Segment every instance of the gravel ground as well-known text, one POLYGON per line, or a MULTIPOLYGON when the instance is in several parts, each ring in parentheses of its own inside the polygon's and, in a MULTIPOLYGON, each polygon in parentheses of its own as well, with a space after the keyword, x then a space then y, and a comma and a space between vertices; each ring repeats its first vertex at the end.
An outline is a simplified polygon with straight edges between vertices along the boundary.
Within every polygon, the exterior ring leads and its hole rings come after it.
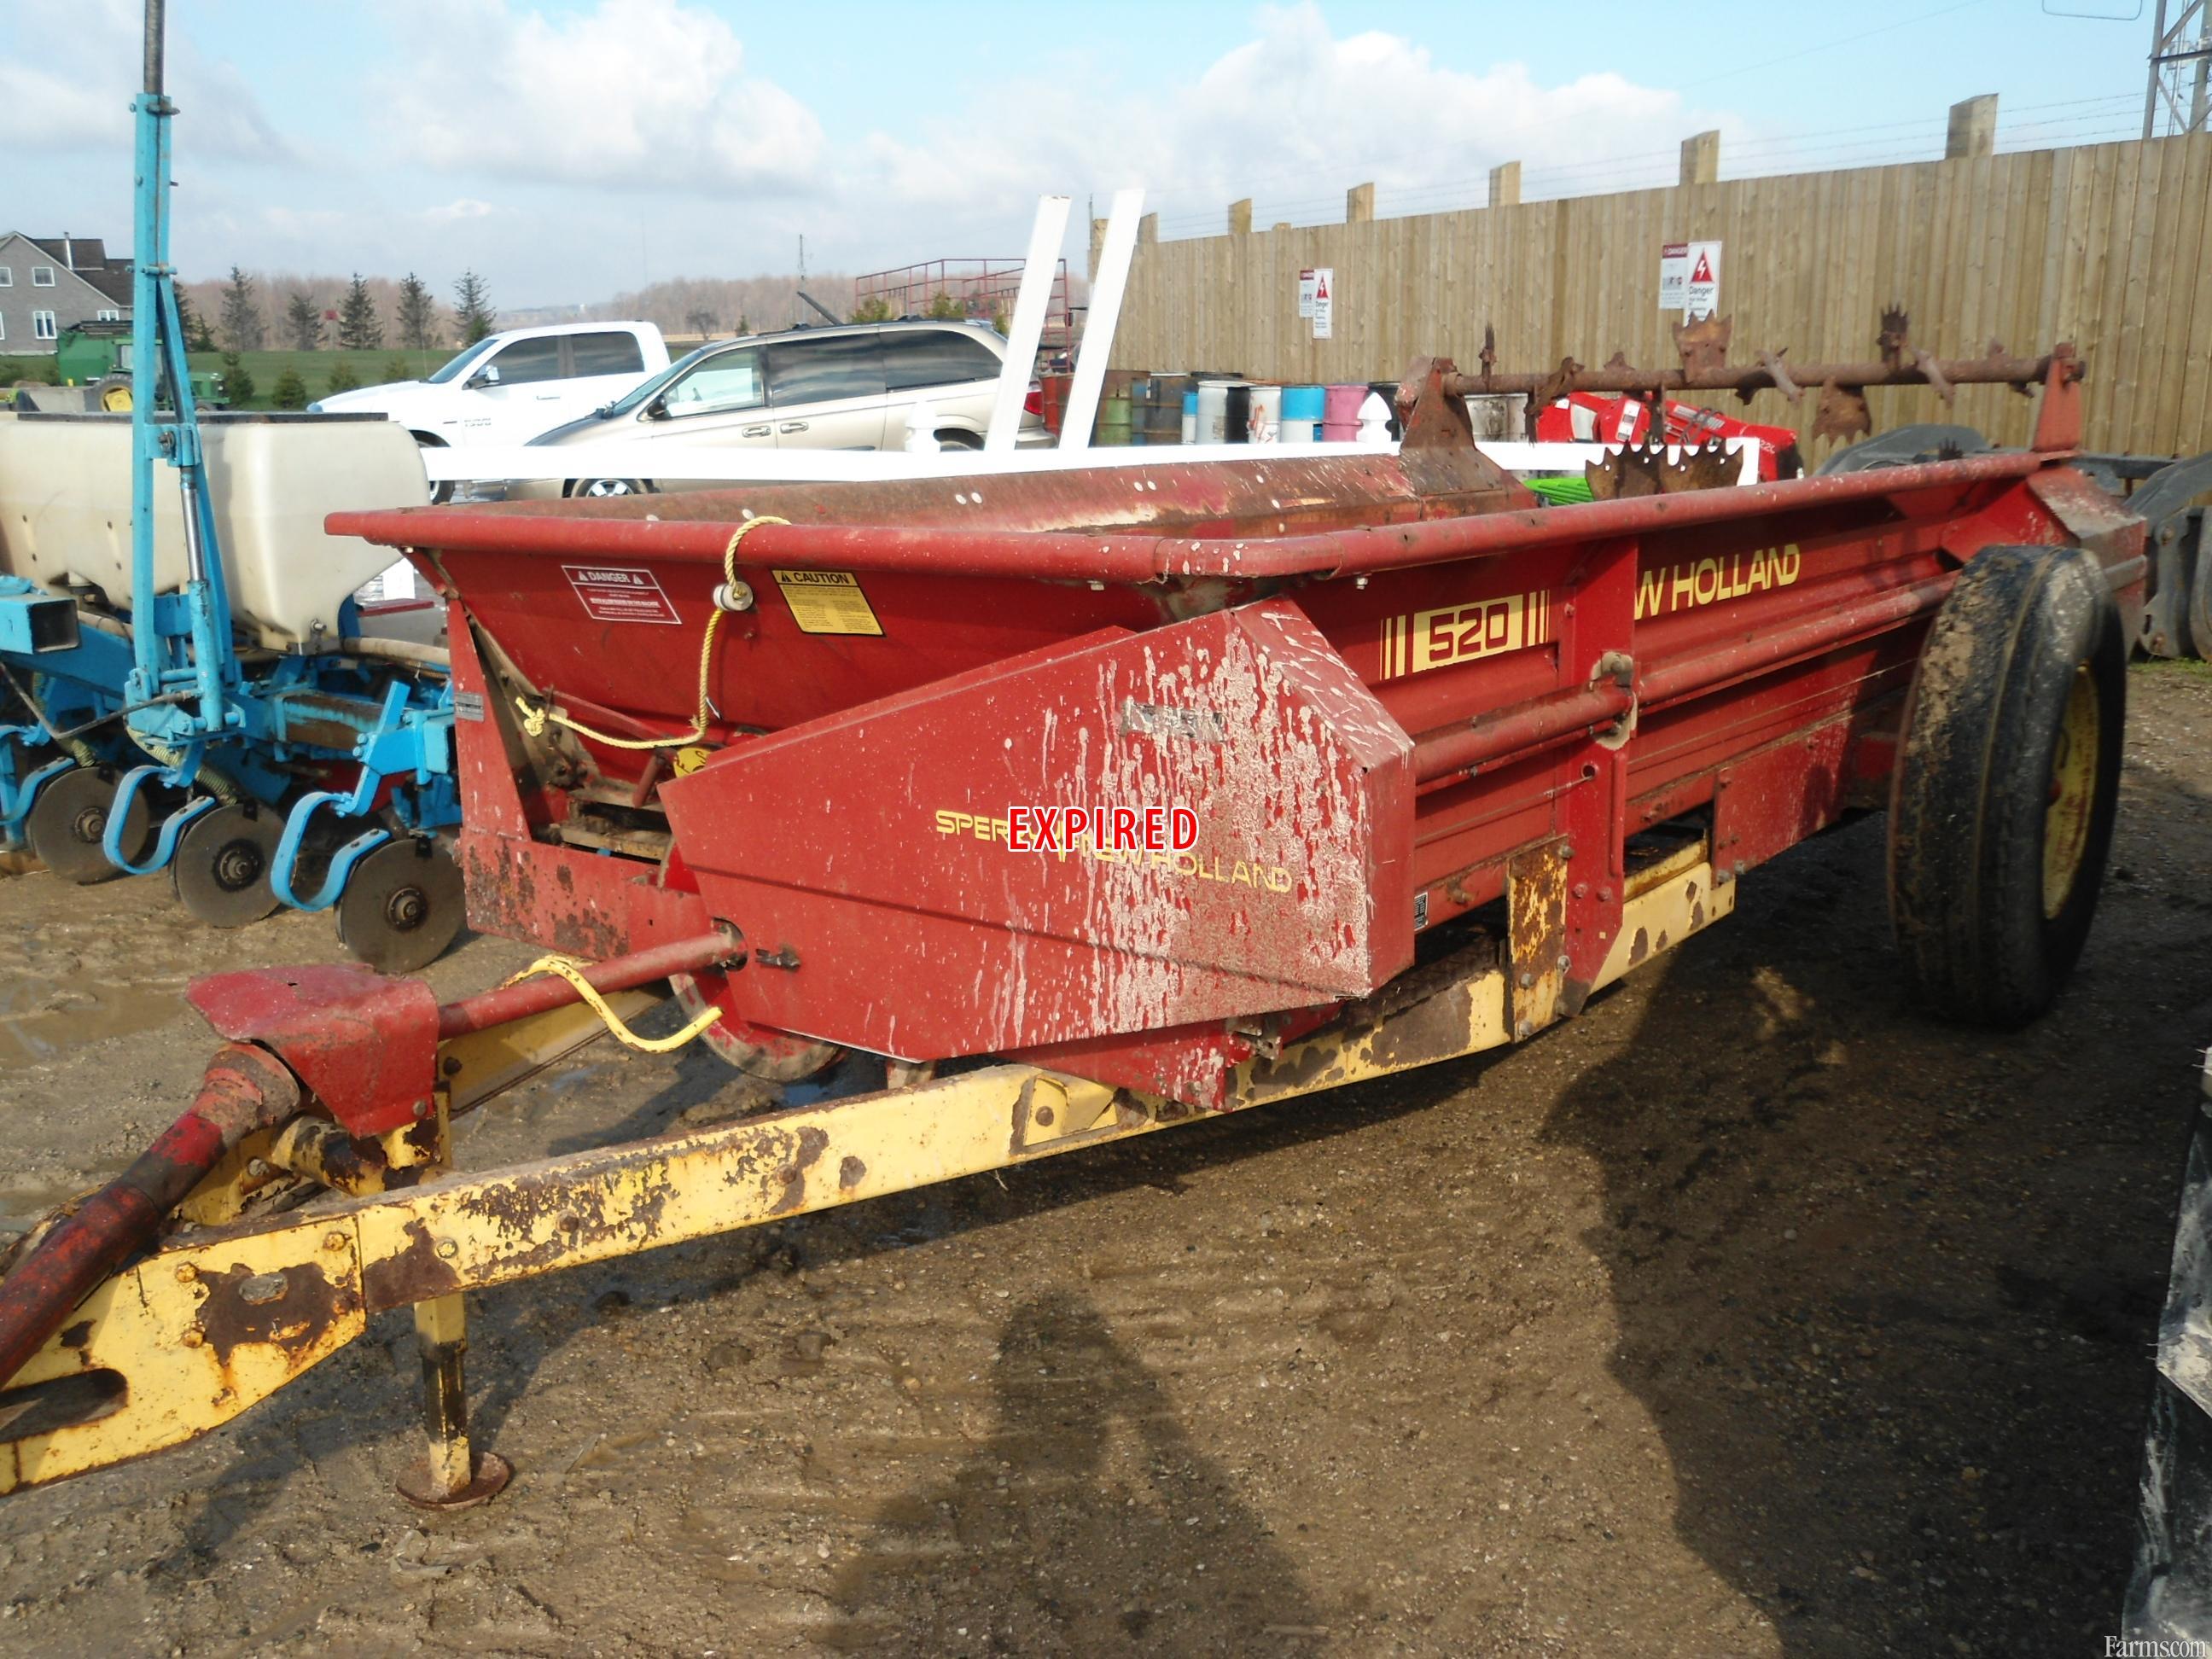
MULTIPOLYGON (((229 1428, 174 1453, 0 1503, 0 1650, 28 1653, 514 1653, 2092 1655, 2113 1632, 2128 1564, 2139 1435, 2198 1048, 2210 1032, 2212 678, 2165 665, 2131 674, 2131 742, 2112 881, 2081 975, 2053 1017, 2012 1039, 1946 1029, 1901 1006, 1881 900, 1881 820, 1827 836, 1746 878, 1738 914, 1531 1044, 1482 1060, 489 1294, 477 1301, 470 1364, 477 1431, 517 1465, 508 1493, 479 1511, 422 1517, 389 1485, 415 1449, 416 1365, 399 1317, 229 1428)), ((293 915, 225 938, 185 923, 156 880, 69 890, 40 874, 0 879, 0 1213, 21 1220, 120 1165, 179 1108, 211 1041, 178 996, 191 975, 238 963, 335 958, 326 923, 293 915)), ((704 1053, 655 1060, 599 1046, 471 1119, 459 1152, 471 1166, 726 1116, 742 1098, 704 1053)), ((527 953, 479 939, 433 973, 447 992, 489 984, 527 953)))

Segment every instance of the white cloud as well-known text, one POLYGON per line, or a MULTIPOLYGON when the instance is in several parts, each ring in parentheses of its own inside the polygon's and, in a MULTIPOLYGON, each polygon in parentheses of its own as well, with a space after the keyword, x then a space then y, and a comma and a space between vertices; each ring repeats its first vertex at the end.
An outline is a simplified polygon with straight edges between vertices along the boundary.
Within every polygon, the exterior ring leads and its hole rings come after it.
MULTIPOLYGON (((14 0, 19 40, 46 42, 51 52, 45 64, 15 55, 0 58, 0 144, 51 152, 94 150, 111 155, 127 182, 131 128, 129 105, 141 83, 142 8, 131 0, 14 0)), ((165 78, 171 98, 189 118, 192 153, 232 159, 276 161, 295 159, 292 147, 275 131, 234 64, 205 58, 173 21, 168 33, 165 78)))
POLYGON ((497 210, 491 204, 471 198, 459 198, 447 204, 425 210, 422 216, 431 224, 441 226, 451 225, 464 221, 487 217, 497 210))
POLYGON ((1116 88, 1088 95, 1079 83, 1017 83, 983 91, 961 117, 912 137, 874 132, 859 148, 858 166, 840 170, 848 198, 878 194, 889 203, 1003 216, 1025 214, 1028 198, 1047 190, 1097 190, 1142 183, 1167 216, 1222 210, 1232 198, 1255 195, 1263 212, 1309 202, 1340 204, 1346 185, 1373 179, 1390 210, 1392 191, 1475 199, 1490 166, 1520 159, 1529 174, 1566 167, 1558 194, 1641 180, 1613 158, 1671 155, 1679 140, 1700 125, 1737 125, 1690 109, 1679 94, 1605 72, 1545 87, 1517 62, 1473 72, 1439 66, 1429 47, 1375 30, 1339 38, 1311 1, 1258 13, 1256 38, 1223 54, 1192 82, 1133 98, 1116 88))
POLYGON ((381 100, 398 145, 413 159, 439 169, 532 180, 695 193, 718 189, 775 191, 801 189, 811 183, 824 143, 814 114, 775 83, 744 73, 744 45, 721 18, 675 0, 603 0, 591 11, 552 17, 513 9, 507 0, 410 0, 413 35, 436 34, 439 49, 385 82, 381 100))

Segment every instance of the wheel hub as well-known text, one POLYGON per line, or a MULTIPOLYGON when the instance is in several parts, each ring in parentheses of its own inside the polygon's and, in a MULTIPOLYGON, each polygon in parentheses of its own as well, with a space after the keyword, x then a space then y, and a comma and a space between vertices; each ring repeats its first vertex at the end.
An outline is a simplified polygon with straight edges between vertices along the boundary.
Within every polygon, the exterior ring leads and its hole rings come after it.
POLYGON ((2080 873, 2089 838, 2099 767, 2100 720, 2099 693, 2089 669, 2085 665, 2075 671, 2057 736, 2043 834, 2042 903, 2045 920, 2055 920, 2068 902, 2080 873))
POLYGON ((396 930, 405 931, 420 927, 428 912, 428 897, 419 887, 408 886, 396 890, 387 898, 384 908, 386 922, 396 930))
POLYGON ((237 892, 250 885, 260 877, 266 866, 259 848, 250 842, 234 841, 226 844, 219 852, 214 862, 212 873, 217 884, 227 892, 237 892))

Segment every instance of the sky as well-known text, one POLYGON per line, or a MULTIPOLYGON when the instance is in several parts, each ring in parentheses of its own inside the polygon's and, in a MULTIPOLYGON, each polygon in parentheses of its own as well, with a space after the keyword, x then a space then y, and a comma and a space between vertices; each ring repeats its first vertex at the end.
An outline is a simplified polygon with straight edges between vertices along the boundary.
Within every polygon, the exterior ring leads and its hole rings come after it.
MULTIPOLYGON (((1672 183, 1681 137, 1718 128, 1723 177, 1937 156, 1951 102, 1996 92, 2002 149, 2139 135, 2150 9, 2138 0, 1867 0, 1851 6, 1717 0, 1691 5, 1322 0, 1265 5, 1156 0, 759 4, 720 0, 170 0, 169 88, 177 105, 173 260, 190 279, 247 269, 423 276, 442 291, 473 267, 503 307, 594 301, 666 276, 750 276, 808 269, 857 272, 939 258, 1020 255, 1040 193, 1074 198, 1067 252, 1080 266, 1087 204, 1141 185, 1169 237, 1217 231, 1231 199, 1254 197, 1256 224, 1340 218, 1346 186, 1373 179, 1382 215, 1480 204, 1491 166, 1521 160, 1526 199, 1672 183)), ((0 228, 130 240, 130 100, 138 72, 137 0, 7 0, 0 7, 0 228)))

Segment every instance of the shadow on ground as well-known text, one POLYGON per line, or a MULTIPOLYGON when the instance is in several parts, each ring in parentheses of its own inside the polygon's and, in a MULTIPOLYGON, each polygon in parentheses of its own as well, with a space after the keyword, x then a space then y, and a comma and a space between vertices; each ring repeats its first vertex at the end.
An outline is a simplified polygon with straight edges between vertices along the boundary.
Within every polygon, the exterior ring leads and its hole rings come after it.
POLYGON ((1604 1173, 1604 1221, 1584 1241, 1607 1267, 1620 1327, 1613 1371, 1650 1411, 1674 1468, 1679 1536, 1770 1617, 1787 1655, 2087 1653, 2114 1632, 2129 1560, 2141 1431, 2197 1051, 2212 1031, 2212 963, 2194 896, 2159 891, 2127 866, 2174 836, 2204 836, 2203 804, 2182 788, 2138 774, 2101 917, 2076 982, 2049 1018, 2017 1036, 1958 1030, 1901 1007, 1881 908, 1881 820, 1843 830, 1747 882, 1737 918, 1663 967, 1632 1042, 1568 1085, 1544 1133, 1595 1158, 1604 1173))

